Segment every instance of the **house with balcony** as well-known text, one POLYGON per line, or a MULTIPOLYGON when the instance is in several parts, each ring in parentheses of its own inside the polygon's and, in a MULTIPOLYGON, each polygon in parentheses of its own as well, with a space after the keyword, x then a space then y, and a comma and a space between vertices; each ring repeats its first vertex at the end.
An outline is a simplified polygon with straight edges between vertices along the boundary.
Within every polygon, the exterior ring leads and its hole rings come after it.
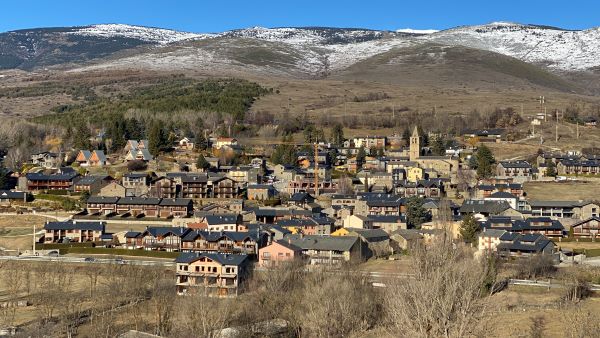
POLYGON ((36 166, 39 166, 45 169, 58 169, 62 163, 62 159, 60 155, 56 153, 50 152, 39 152, 41 153, 31 154, 31 163, 36 166))
POLYGON ((500 243, 496 246, 498 254, 502 257, 507 258, 511 257, 515 258, 524 257, 529 257, 535 255, 550 255, 554 254, 556 245, 544 235, 538 233, 528 234, 522 234, 509 232, 505 232, 500 238, 500 243))
POLYGON ((363 248, 361 241, 358 237, 350 236, 332 236, 310 235, 297 235, 293 234, 285 237, 284 240, 302 249, 302 254, 307 258, 309 265, 339 265, 345 262, 356 261, 361 261, 365 259, 366 252, 363 248))
POLYGON ((186 234, 192 230, 188 228, 178 227, 147 227, 146 230, 134 236, 128 238, 126 233, 126 246, 129 248, 142 248, 146 250, 168 251, 170 252, 177 251, 181 251, 182 244, 182 240, 186 234))
POLYGON ((578 219, 582 220, 596 216, 600 216, 600 205, 590 201, 554 201, 528 200, 528 206, 532 216, 537 217, 566 218, 578 219))
POLYGON ((417 182, 403 181, 397 182, 394 189, 397 194, 402 197, 411 197, 415 196, 427 198, 441 198, 444 194, 444 185, 441 179, 428 179, 426 180, 418 180, 417 182))
POLYGON ((187 217, 193 214, 193 203, 192 199, 180 198, 162 198, 159 203, 159 217, 164 218, 178 218, 187 217))
POLYGON ((529 181, 533 178, 533 167, 526 161, 502 161, 497 165, 496 172, 497 177, 502 178, 512 179, 513 182, 521 183, 529 181))
POLYGON ((243 232, 227 231, 217 231, 195 230, 187 233, 182 239, 182 251, 214 252, 225 253, 242 253, 253 256, 257 255, 259 249, 267 244, 269 236, 266 232, 256 230, 243 232))
POLYGON ((573 236, 576 238, 590 238, 596 240, 600 231, 600 217, 596 216, 591 217, 571 225, 573 236))
POLYGON ((46 222, 44 226, 44 243, 57 243, 72 242, 76 243, 91 242, 99 242, 105 230, 105 223, 97 221, 84 221, 68 220, 66 221, 46 222))
POLYGON ((597 160, 564 160, 558 163, 556 167, 557 171, 559 175, 600 175, 600 160, 597 160))
POLYGON ((312 216, 310 217, 302 218, 282 219, 276 222, 275 224, 280 227, 288 230, 294 233, 302 234, 307 235, 327 235, 331 234, 334 226, 335 220, 327 217, 316 217, 312 216))
POLYGON ((512 219, 508 217, 491 217, 481 223, 483 229, 491 229, 502 230, 522 234, 533 234, 537 233, 542 234, 548 237, 559 238, 564 237, 565 233, 565 229, 561 222, 552 219, 548 217, 533 217, 522 220, 520 219, 512 219))
POLYGON ((48 190, 72 190, 74 182, 79 175, 76 171, 71 168, 65 167, 64 168, 60 168, 58 172, 52 174, 36 173, 27 173, 25 177, 27 190, 34 192, 48 190))
POLYGON ((98 194, 103 187, 107 185, 113 181, 113 177, 106 175, 87 175, 75 181, 72 189, 76 192, 82 192, 86 191, 93 195, 94 194, 98 194))
POLYGON ((247 255, 243 254, 234 254, 191 252, 184 252, 179 255, 176 260, 176 290, 178 295, 198 293, 206 296, 231 297, 237 296, 243 289, 243 284, 250 274, 250 263, 247 255))

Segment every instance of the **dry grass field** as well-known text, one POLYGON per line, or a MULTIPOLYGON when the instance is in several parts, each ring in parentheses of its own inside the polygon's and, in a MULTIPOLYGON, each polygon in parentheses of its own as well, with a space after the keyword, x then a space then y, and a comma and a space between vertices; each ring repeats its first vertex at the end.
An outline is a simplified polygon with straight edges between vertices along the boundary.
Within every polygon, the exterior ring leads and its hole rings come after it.
POLYGON ((575 201, 580 200, 600 200, 600 182, 589 181, 591 182, 528 182, 524 184, 524 189, 529 199, 538 200, 560 201, 569 200, 575 201))

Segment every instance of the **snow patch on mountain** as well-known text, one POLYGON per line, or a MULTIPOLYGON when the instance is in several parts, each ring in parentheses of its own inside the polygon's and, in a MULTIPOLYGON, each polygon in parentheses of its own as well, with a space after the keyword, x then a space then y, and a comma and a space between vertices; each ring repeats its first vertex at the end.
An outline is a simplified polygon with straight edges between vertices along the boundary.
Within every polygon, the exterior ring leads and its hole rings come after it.
POLYGON ((398 29, 395 31, 399 33, 418 34, 432 34, 438 32, 439 32, 439 30, 431 29, 417 29, 405 28, 403 29, 398 29))
POLYGON ((133 38, 152 43, 163 44, 167 44, 184 40, 209 38, 216 36, 213 34, 200 34, 177 31, 173 30, 121 24, 99 24, 79 28, 67 34, 75 34, 84 36, 115 37, 133 38))
POLYGON ((553 69, 561 71, 566 70, 584 70, 600 66, 600 58, 597 51, 600 50, 600 32, 598 28, 579 31, 562 30, 557 28, 501 22, 495 22, 485 25, 460 27, 428 35, 422 38, 430 41, 444 44, 464 46, 491 51, 514 57, 526 62, 541 64, 553 69))

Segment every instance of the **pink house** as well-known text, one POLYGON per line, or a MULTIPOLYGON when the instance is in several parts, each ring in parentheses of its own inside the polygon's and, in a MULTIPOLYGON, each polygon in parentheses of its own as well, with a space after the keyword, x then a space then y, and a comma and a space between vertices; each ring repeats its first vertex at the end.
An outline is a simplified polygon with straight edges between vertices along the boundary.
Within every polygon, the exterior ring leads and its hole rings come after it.
POLYGON ((263 267, 267 267, 276 266, 280 262, 286 261, 290 261, 301 256, 302 252, 301 248, 288 242, 284 240, 275 241, 269 245, 259 249, 259 265, 263 267))

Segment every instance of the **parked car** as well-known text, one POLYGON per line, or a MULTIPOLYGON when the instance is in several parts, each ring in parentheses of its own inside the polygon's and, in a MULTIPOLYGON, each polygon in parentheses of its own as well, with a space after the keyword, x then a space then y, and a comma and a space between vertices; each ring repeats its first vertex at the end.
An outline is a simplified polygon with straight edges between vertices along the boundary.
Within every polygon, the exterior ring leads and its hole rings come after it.
POLYGON ((83 260, 86 262, 95 262, 96 260, 95 258, 91 257, 87 257, 83 260))

